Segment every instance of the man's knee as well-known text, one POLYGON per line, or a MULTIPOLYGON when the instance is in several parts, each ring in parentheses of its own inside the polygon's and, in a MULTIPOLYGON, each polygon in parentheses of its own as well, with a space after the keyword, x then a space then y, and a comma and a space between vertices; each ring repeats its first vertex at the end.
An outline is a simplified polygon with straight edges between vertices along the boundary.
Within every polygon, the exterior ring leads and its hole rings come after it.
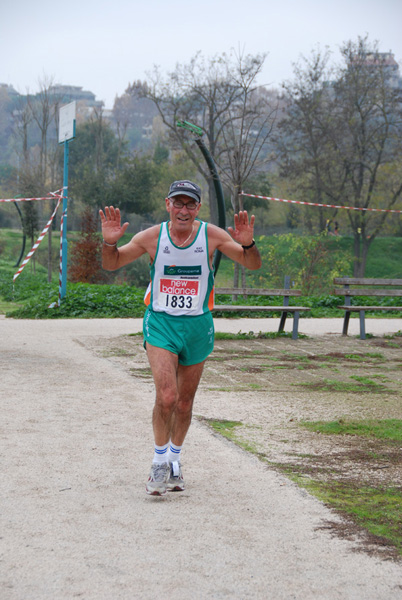
POLYGON ((165 389, 157 395, 156 402, 156 407, 160 412, 161 414, 165 415, 169 415, 176 409, 178 399, 176 390, 172 389, 165 389))
POLYGON ((177 404, 175 408, 175 413, 179 415, 185 416, 192 413, 192 411, 194 396, 187 398, 179 398, 177 402, 177 404))

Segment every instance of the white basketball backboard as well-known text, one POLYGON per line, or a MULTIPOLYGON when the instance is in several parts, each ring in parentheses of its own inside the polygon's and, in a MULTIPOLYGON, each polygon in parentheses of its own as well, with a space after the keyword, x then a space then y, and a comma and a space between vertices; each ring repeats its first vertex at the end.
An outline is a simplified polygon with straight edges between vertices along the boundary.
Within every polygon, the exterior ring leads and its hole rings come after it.
POLYGON ((76 100, 70 103, 61 107, 59 113, 59 144, 75 137, 75 128, 76 106, 76 100))

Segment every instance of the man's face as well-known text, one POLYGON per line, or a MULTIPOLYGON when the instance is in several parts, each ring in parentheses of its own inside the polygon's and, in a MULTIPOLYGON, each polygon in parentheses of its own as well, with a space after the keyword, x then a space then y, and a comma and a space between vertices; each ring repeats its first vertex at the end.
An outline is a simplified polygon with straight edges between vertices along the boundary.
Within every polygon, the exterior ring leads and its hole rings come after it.
POLYGON ((166 208, 170 215, 171 220, 175 225, 183 228, 193 223, 199 212, 201 204, 192 198, 183 194, 170 198, 166 198, 166 208))

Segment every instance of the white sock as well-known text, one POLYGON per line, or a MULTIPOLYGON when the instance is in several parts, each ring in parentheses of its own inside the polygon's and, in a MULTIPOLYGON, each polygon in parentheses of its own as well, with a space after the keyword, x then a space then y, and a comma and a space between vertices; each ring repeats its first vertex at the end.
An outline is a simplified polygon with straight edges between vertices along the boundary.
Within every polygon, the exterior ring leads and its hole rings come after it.
POLYGON ((168 458, 169 462, 173 462, 180 461, 181 452, 182 446, 177 446, 170 442, 168 454, 168 458))
POLYGON ((153 462, 162 464, 163 463, 168 462, 168 458, 167 455, 168 453, 169 443, 166 444, 162 446, 159 446, 155 444, 154 449, 154 453, 153 462))

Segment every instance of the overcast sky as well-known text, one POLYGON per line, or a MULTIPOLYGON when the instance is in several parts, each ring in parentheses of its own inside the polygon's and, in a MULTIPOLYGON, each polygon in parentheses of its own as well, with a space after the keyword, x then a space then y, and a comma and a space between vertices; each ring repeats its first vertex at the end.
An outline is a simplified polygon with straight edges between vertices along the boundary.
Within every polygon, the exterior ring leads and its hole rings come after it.
POLYGON ((278 87, 281 82, 292 78, 292 64, 303 55, 308 56, 318 45, 322 50, 327 46, 333 51, 334 59, 339 58, 339 48, 343 42, 368 34, 371 41, 378 40, 380 51, 392 51, 402 70, 402 0, 243 0, 206 0, 199 2, 187 0, 67 0, 61 3, 53 0, 2 0, 0 12, 0 82, 12 85, 21 93, 38 91, 38 80, 46 77, 65 85, 77 85, 91 91, 111 109, 116 95, 121 95, 129 83, 139 79, 144 80, 155 64, 165 71, 172 70, 177 62, 188 62, 197 51, 209 56, 240 48, 248 54, 268 52, 263 74, 258 83, 278 87))

